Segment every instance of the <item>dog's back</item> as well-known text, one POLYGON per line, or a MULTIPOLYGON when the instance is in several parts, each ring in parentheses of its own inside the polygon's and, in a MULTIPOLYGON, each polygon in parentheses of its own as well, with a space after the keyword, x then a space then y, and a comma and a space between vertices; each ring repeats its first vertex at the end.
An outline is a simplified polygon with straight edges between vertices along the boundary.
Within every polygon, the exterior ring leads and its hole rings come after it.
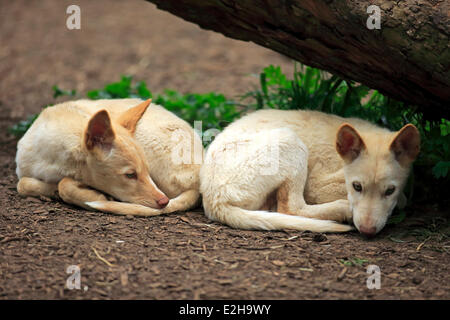
POLYGON ((36 120, 25 134, 19 141, 17 150, 16 159, 17 166, 16 171, 19 179, 24 176, 33 177, 49 183, 56 183, 65 176, 75 176, 75 171, 76 161, 81 160, 80 156, 81 148, 81 138, 88 121, 92 113, 71 103, 63 103, 56 106, 44 109, 36 120))

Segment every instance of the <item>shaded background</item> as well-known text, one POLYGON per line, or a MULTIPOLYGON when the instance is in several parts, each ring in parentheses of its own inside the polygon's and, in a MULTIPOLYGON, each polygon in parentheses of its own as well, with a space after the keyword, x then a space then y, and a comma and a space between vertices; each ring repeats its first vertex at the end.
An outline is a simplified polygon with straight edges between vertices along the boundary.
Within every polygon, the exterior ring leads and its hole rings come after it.
POLYGON ((252 76, 270 64, 280 65, 288 74, 292 74, 293 66, 291 60, 269 50, 250 43, 228 39, 217 33, 203 30, 191 23, 159 10, 152 4, 137 0, 125 1, 104 0, 90 1, 75 1, 81 7, 81 30, 70 30, 66 29, 66 8, 75 2, 50 0, 38 1, 0 1, 0 98, 2 109, 7 111, 7 117, 21 118, 30 113, 38 112, 41 106, 52 101, 52 86, 56 84, 63 89, 75 89, 84 96, 85 91, 103 87, 107 83, 119 80, 121 74, 132 75, 136 80, 145 81, 152 92, 158 93, 167 87, 183 93, 192 92, 203 93, 213 91, 226 94, 230 98, 241 95, 257 84, 258 78, 252 76))

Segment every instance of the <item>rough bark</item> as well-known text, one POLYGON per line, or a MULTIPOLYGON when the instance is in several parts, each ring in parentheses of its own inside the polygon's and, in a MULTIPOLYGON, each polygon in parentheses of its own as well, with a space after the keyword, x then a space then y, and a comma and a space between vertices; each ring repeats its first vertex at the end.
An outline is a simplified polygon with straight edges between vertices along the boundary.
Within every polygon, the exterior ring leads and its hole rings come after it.
POLYGON ((448 0, 359 1, 349 0, 146 0, 154 3, 160 8, 197 24, 203 28, 214 30, 232 38, 254 42, 286 55, 307 65, 323 69, 346 78, 360 82, 389 96, 419 106, 429 117, 448 116, 450 109, 450 50, 449 39, 450 29, 448 0), (381 8, 381 29, 370 30, 365 26, 368 18, 367 7, 373 4, 381 8))

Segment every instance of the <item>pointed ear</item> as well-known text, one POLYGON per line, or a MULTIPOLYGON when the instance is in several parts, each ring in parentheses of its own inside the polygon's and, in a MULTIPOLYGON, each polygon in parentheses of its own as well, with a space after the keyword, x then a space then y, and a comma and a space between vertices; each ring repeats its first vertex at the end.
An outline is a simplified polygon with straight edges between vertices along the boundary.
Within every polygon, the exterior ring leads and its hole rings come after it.
POLYGON ((145 101, 136 106, 129 109, 122 114, 119 118, 119 123, 133 134, 135 131, 137 123, 143 115, 151 103, 152 99, 149 99, 145 101))
POLYGON ((418 130, 415 126, 411 124, 407 124, 401 129, 396 133, 390 145, 390 149, 394 154, 398 162, 403 166, 407 166, 411 164, 416 158, 419 153, 420 149, 420 134, 418 130))
POLYGON ((111 150, 113 142, 115 138, 114 132, 112 128, 110 118, 106 110, 101 110, 91 117, 88 124, 87 128, 85 132, 85 144, 87 149, 91 151, 96 147, 102 150, 107 151, 111 150))
POLYGON ((365 144, 355 128, 351 124, 345 123, 338 128, 336 140, 336 149, 339 154, 346 163, 350 163, 358 157, 362 150, 366 148, 365 144))

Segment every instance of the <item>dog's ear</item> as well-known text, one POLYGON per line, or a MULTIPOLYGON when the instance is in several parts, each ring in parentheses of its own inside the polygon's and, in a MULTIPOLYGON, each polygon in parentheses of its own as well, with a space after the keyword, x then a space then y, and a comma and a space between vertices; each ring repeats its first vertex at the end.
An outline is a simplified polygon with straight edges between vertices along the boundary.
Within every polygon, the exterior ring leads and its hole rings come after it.
POLYGON ((121 125, 127 129, 133 134, 134 134, 138 122, 145 112, 150 105, 152 100, 153 99, 149 99, 145 101, 144 101, 138 105, 129 109, 120 115, 119 120, 118 120, 121 125))
POLYGON ((87 128, 85 132, 85 145, 87 149, 91 151, 96 147, 104 151, 110 151, 112 147, 115 136, 114 132, 111 125, 111 121, 109 116, 106 110, 101 110, 91 117, 88 123, 87 128))
POLYGON ((420 139, 420 134, 418 130, 415 126, 411 124, 407 124, 395 134, 390 145, 390 149, 394 154, 397 160, 401 165, 405 167, 411 164, 416 158, 419 153, 421 140, 420 139))
POLYGON ((336 149, 339 154, 346 163, 350 163, 357 158, 363 149, 365 149, 365 145, 362 139, 355 128, 351 125, 347 123, 343 123, 338 129, 336 139, 336 149))

